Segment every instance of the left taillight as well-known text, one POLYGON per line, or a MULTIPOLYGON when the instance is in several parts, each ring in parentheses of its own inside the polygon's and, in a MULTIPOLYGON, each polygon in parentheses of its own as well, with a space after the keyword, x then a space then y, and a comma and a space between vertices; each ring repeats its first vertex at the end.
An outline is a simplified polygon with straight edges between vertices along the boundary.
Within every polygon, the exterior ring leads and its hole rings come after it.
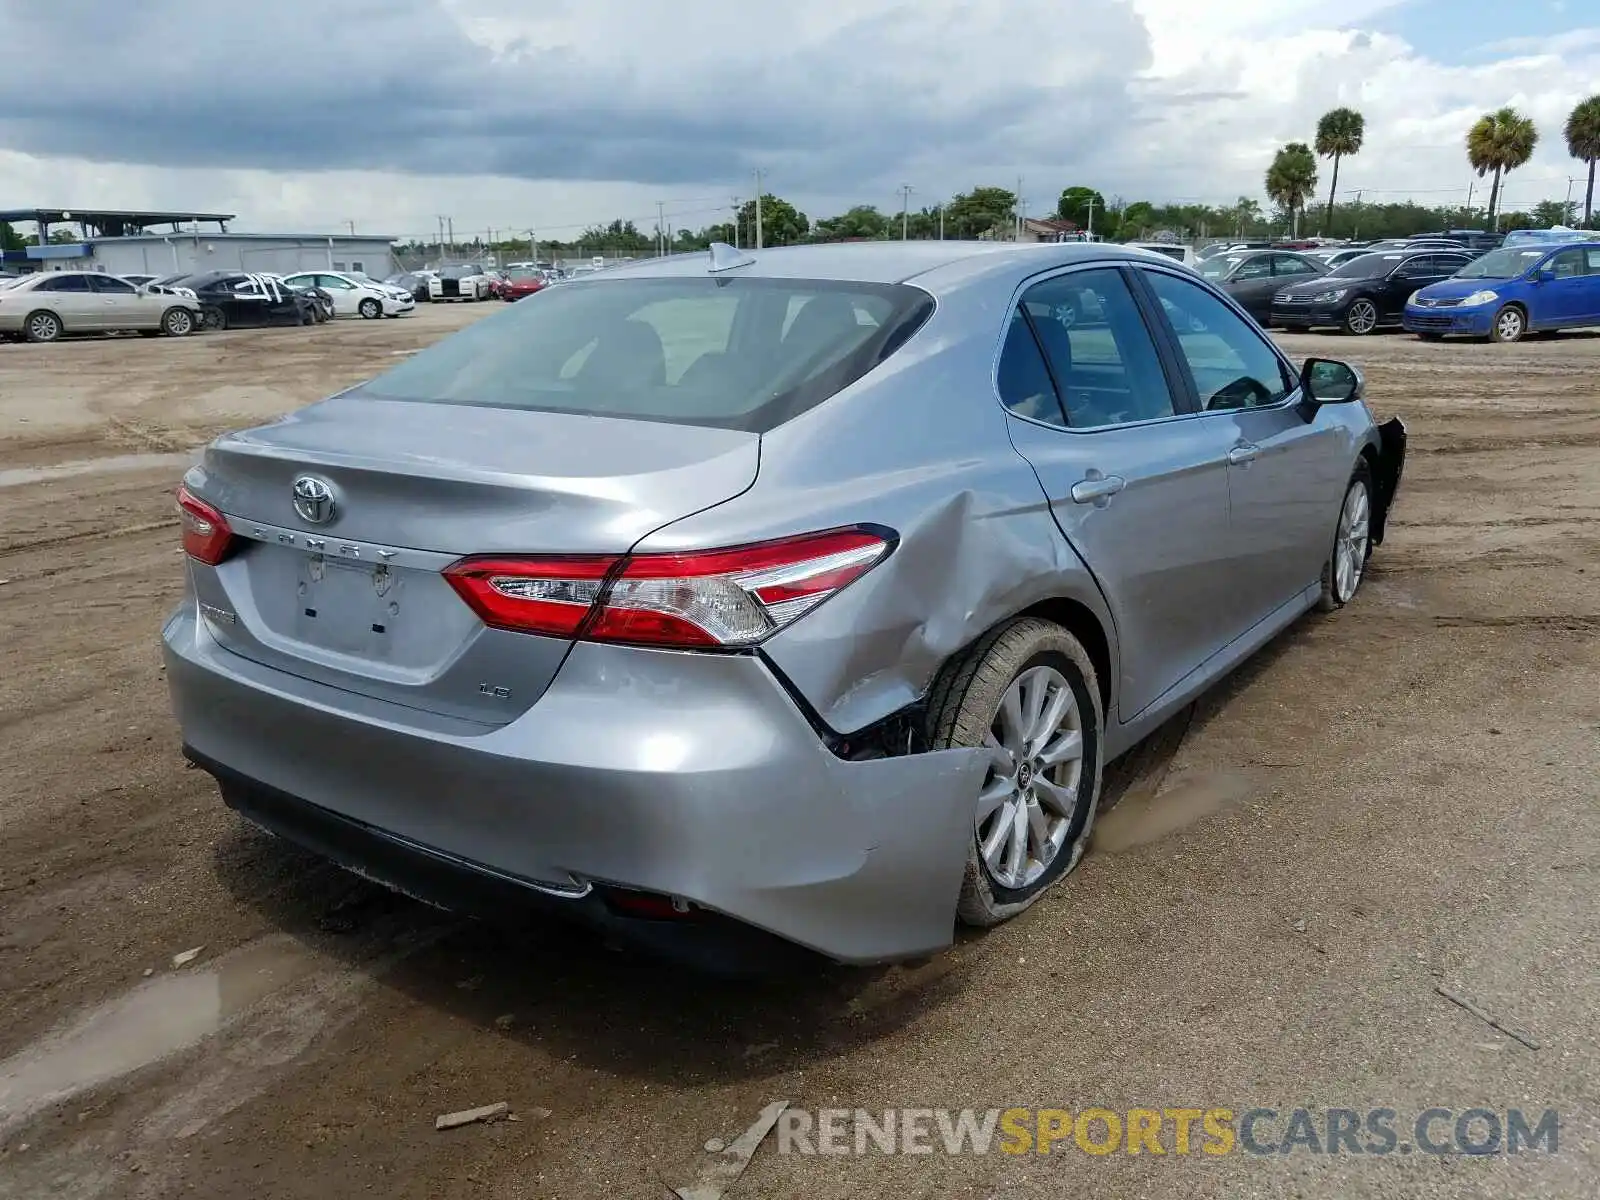
POLYGON ((206 565, 218 565, 229 555, 234 539, 225 516, 215 508, 192 494, 187 488, 180 487, 177 498, 182 534, 182 548, 188 556, 206 565))
POLYGON ((892 550, 893 534, 873 527, 850 527, 735 548, 678 554, 649 554, 618 558, 468 558, 446 568, 445 578, 486 623, 500 629, 598 641, 683 649, 732 649, 753 645, 785 627, 868 572, 892 550))

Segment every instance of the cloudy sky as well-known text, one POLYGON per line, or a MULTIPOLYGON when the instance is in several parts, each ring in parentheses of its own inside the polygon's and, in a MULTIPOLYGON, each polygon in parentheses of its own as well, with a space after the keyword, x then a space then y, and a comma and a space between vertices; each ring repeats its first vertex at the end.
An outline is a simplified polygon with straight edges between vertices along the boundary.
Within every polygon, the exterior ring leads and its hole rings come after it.
POLYGON ((1566 156, 1559 127, 1573 104, 1600 85, 1600 4, 1595 0, 1526 0, 1507 23, 1503 4, 1480 0, 818 0, 799 6, 768 0, 289 0, 221 5, 190 0, 60 0, 0 6, 0 204, 235 211, 243 228, 428 234, 445 214, 463 231, 529 229, 557 238, 614 215, 652 225, 660 200, 675 227, 723 220, 732 197, 752 195, 753 174, 816 218, 862 202, 898 210, 900 184, 911 184, 916 207, 979 183, 1022 184, 1031 212, 1051 207, 1063 186, 1089 183, 1112 197, 1223 202, 1259 191, 1274 146, 1311 137, 1318 113, 1342 102, 1367 114, 1367 148, 1342 170, 1341 192, 1371 198, 1465 199, 1470 176, 1461 142, 1479 113, 1510 102, 1534 117, 1544 137, 1534 160, 1508 182, 1511 208, 1565 195, 1582 166, 1566 156))

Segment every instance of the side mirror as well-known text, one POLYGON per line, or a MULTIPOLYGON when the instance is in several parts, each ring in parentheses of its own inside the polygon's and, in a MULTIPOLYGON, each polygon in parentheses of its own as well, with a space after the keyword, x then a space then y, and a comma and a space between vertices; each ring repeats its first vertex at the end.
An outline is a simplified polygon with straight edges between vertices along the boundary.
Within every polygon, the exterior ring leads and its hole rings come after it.
POLYGON ((1544 267, 1537 271, 1535 277, 1538 283, 1550 283, 1555 281, 1557 277, 1553 269, 1548 267, 1544 267))
POLYGON ((1317 405, 1355 402, 1365 398, 1365 378, 1358 368, 1350 364, 1336 360, 1308 358, 1303 365, 1300 378, 1302 393, 1308 401, 1317 405))

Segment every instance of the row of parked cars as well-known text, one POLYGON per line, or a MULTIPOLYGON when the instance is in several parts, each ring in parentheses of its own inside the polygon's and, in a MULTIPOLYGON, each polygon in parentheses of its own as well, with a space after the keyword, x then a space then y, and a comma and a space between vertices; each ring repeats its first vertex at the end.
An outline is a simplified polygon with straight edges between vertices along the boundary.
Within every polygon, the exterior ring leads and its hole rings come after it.
POLYGON ((568 275, 552 264, 531 262, 508 263, 504 268, 491 268, 476 264, 456 264, 437 269, 425 269, 397 274, 386 280, 386 284, 406 292, 417 302, 480 301, 495 299, 515 301, 565 279, 568 275))
MULTIPOLYGON (((1356 336, 1399 326, 1428 341, 1453 335, 1513 343, 1530 333, 1600 324, 1600 234, 1566 229, 1494 234, 1471 231, 1421 238, 1331 246, 1252 244, 1225 244, 1186 254, 1183 261, 1225 291, 1263 326, 1298 332, 1331 328, 1356 336)), ((1176 258, 1170 247, 1148 246, 1176 258)))
POLYGON ((73 271, 45 272, 0 280, 0 336, 48 343, 72 334, 129 331, 152 335, 185 336, 196 331, 276 325, 310 325, 345 316, 372 319, 404 316, 416 308, 411 293, 356 273, 319 270, 289 274, 216 270, 198 273, 112 275, 104 272, 73 271))

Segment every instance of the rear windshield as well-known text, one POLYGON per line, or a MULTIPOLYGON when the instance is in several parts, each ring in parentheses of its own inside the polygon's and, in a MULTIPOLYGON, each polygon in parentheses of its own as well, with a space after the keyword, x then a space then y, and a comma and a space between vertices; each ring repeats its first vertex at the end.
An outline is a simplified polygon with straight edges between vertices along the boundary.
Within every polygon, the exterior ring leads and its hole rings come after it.
POLYGON ((933 309, 929 295, 909 286, 830 281, 682 277, 646 279, 602 279, 540 292, 429 347, 371 381, 361 390, 375 398, 588 414, 765 432, 821 402, 858 379, 907 338, 933 309))
POLYGON ((460 265, 445 267, 440 273, 440 277, 447 279, 460 279, 482 274, 482 269, 474 265, 460 265))

